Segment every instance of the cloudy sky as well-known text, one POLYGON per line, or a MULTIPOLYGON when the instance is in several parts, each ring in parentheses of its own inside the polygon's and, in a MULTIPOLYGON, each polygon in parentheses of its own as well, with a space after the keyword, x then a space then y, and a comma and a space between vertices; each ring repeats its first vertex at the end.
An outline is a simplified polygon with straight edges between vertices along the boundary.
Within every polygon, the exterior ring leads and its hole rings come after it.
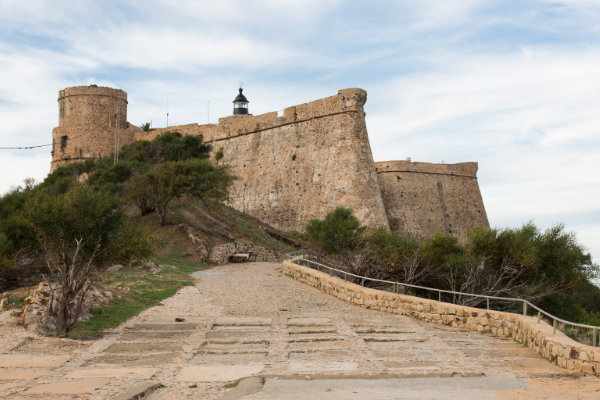
MULTIPOLYGON (((543 228, 563 221, 598 258, 600 253, 600 45, 600 3, 596 0, 507 0, 343 1, 339 0, 170 1, 0 0, 0 147, 48 144, 58 119, 57 94, 62 88, 93 83, 123 89, 129 94, 128 120, 137 125, 151 120, 154 127, 166 126, 167 92, 169 100, 169 125, 208 122, 207 104, 210 100, 210 121, 229 115, 239 80, 243 82, 252 114, 260 114, 336 94, 339 88, 359 87, 368 91, 367 122, 375 161, 411 158, 415 161, 454 163, 468 161, 479 161, 479 181, 491 226, 517 226, 531 218, 543 228)), ((50 147, 38 150, 16 151, 0 150, 0 193, 4 193, 30 175, 42 181, 50 167, 50 147)))

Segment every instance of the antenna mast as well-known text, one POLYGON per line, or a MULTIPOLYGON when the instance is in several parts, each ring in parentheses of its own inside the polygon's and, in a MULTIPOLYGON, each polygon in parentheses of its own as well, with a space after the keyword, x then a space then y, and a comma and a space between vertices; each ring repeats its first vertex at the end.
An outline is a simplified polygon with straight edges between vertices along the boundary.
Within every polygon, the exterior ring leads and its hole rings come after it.
POLYGON ((116 124, 115 125, 115 149, 114 164, 118 163, 118 153, 119 133, 119 122, 118 118, 119 110, 119 106, 115 115, 116 124))
POLYGON ((168 95, 168 91, 167 93, 167 128, 169 125, 168 121, 169 115, 169 108, 168 95))

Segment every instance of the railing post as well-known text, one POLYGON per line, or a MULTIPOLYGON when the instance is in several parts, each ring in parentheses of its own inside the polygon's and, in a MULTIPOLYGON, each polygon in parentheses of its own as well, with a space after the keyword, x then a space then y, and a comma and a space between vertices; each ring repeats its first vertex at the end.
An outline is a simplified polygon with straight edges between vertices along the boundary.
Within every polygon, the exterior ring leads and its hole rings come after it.
POLYGON ((556 321, 554 318, 553 323, 553 334, 557 333, 556 332, 556 321))
POLYGON ((344 277, 346 279, 344 279, 346 283, 347 279, 347 274, 348 273, 344 272, 344 277))
POLYGON ((593 346, 596 347, 597 343, 597 333, 598 335, 597 329, 594 328, 593 331, 593 346))
POLYGON ((485 299, 487 300, 487 310, 490 310, 490 305, 489 298, 485 299))
POLYGON ((364 278, 362 278, 361 285, 363 288, 364 286, 364 278))
POLYGON ((441 299, 441 297, 442 293, 443 292, 439 291, 439 302, 443 301, 441 299))
POLYGON ((538 310, 538 324, 540 324, 541 315, 541 311, 538 310))
POLYGON ((523 315, 526 316, 527 316, 527 303, 525 302, 523 302, 523 315))

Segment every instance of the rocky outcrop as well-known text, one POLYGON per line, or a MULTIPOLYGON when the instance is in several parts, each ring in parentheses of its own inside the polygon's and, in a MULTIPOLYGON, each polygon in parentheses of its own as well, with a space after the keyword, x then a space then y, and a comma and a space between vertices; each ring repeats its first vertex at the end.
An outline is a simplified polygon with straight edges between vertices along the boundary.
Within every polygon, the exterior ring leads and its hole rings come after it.
POLYGON ((210 252, 207 246, 209 242, 206 236, 198 229, 194 227, 187 223, 180 223, 178 226, 178 230, 182 233, 186 235, 191 244, 197 247, 199 251, 200 258, 205 259, 209 258, 210 252))
MULTIPOLYGON (((42 335, 46 335, 56 330, 56 323, 54 318, 49 311, 49 307, 52 294, 49 285, 44 282, 39 284, 37 288, 31 292, 25 300, 25 307, 21 319, 23 325, 27 330, 36 331, 42 335)), ((102 291, 95 287, 91 287, 88 291, 85 299, 83 303, 82 310, 77 321, 87 321, 91 319, 92 315, 89 310, 110 301, 113 297, 112 293, 107 291, 102 291)), ((75 307, 77 299, 70 306, 75 307)))

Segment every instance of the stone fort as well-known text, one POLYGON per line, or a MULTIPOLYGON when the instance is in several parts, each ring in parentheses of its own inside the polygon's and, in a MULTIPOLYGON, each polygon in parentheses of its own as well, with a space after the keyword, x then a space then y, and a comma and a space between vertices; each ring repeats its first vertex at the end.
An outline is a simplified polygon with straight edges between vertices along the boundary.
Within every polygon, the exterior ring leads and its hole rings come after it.
POLYGON ((218 124, 189 124, 145 131, 127 122, 127 93, 122 90, 92 85, 68 88, 59 92, 59 126, 54 128, 51 171, 62 165, 113 154, 121 146, 137 140, 150 140, 167 131, 178 132, 184 135, 201 135, 213 148, 211 158, 220 164, 229 164, 238 179, 231 190, 229 205, 283 231, 300 231, 313 218, 321 219, 338 206, 350 207, 362 224, 372 227, 383 226, 393 230, 428 237, 438 231, 454 235, 463 241, 470 227, 489 225, 477 179, 478 164, 474 162, 444 164, 404 161, 374 162, 368 136, 363 107, 367 99, 367 92, 361 89, 343 89, 333 96, 286 108, 281 116, 274 112, 255 116, 248 113, 248 102, 241 89, 234 101, 234 115, 218 119, 218 124), (224 156, 217 161, 215 155, 221 149, 224 156))

